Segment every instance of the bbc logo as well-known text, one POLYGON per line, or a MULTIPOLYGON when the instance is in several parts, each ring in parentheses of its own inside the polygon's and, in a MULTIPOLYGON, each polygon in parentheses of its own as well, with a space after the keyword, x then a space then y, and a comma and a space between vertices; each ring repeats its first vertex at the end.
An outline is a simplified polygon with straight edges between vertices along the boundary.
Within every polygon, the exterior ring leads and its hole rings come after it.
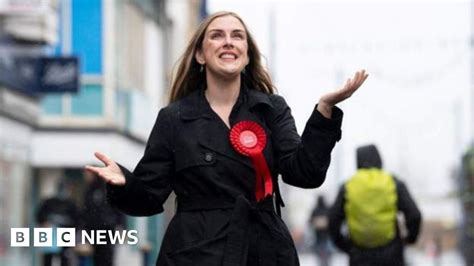
MULTIPOLYGON (((76 232, 75 228, 59 228, 55 229, 57 237, 54 237, 53 232, 53 228, 33 228, 33 246, 38 247, 49 247, 53 246, 66 247, 75 247, 75 236, 76 232), (55 239, 57 243, 53 243, 53 239, 55 239)), ((31 245, 30 240, 30 228, 11 228, 11 247, 28 247, 31 245)))

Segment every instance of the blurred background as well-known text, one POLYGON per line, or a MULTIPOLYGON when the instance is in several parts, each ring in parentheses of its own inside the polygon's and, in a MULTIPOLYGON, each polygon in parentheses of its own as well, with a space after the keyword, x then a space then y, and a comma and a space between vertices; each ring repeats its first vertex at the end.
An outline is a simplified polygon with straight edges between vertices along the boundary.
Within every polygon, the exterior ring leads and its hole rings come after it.
MULTIPOLYGON (((278 90, 291 107, 300 133, 319 98, 323 93, 339 88, 356 70, 367 69, 371 75, 360 91, 340 106, 345 113, 342 129, 343 135, 332 154, 332 161, 325 184, 316 190, 304 190, 281 185, 286 207, 283 214, 301 254, 301 265, 317 265, 311 250, 313 239, 309 221, 317 196, 324 196, 331 205, 339 188, 356 170, 355 147, 374 142, 380 149, 386 169, 405 182, 422 212, 424 221, 421 235, 416 245, 406 252, 409 265, 473 265, 474 248, 474 2, 467 0, 360 1, 356 0, 252 0, 0 0, 0 265, 38 265, 42 251, 37 248, 10 248, 10 227, 39 227, 38 213, 45 199, 65 194, 79 211, 87 202, 88 178, 82 169, 85 164, 98 164, 92 154, 100 150, 128 168, 133 168, 141 157, 147 138, 159 109, 166 105, 171 74, 191 35, 204 16, 219 10, 235 11, 244 19, 264 55, 264 61, 278 90)), ((115 252, 116 265, 154 265, 164 229, 174 211, 174 199, 169 199, 166 213, 146 218, 127 217, 116 224, 126 228, 139 230, 140 243, 136 246, 117 246, 115 252)), ((347 256, 336 252, 332 260, 332 265, 347 265, 347 256)))

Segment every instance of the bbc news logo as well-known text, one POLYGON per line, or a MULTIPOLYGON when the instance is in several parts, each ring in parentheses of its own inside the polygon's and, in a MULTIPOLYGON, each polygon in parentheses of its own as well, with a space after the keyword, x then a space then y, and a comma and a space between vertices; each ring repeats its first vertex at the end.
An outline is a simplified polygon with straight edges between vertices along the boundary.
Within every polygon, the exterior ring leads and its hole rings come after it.
POLYGON ((136 245, 138 242, 138 230, 124 230, 120 231, 110 230, 81 230, 80 242, 76 241, 76 228, 33 228, 33 233, 32 238, 30 238, 30 228, 11 228, 11 247, 27 247, 31 246, 31 239, 33 240, 32 246, 37 247, 50 247, 54 246, 63 247, 74 247, 77 243, 84 244, 98 245, 115 244, 121 244, 136 245))

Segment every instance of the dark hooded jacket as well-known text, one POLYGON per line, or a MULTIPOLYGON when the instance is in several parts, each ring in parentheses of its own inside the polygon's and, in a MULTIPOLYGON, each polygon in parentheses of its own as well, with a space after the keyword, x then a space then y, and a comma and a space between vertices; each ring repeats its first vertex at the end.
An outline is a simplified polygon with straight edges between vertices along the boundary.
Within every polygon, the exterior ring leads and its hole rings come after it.
MULTIPOLYGON (((166 231, 157 262, 159 266, 222 266, 258 265, 267 266, 288 266, 299 265, 296 249, 286 226, 274 210, 273 201, 271 197, 257 203, 255 197, 255 172, 251 159, 240 154, 233 149, 229 140, 230 129, 210 107, 204 95, 204 90, 200 89, 161 110, 147 143, 144 155, 132 173, 121 167, 126 177, 126 185, 122 187, 108 186, 108 196, 113 205, 130 215, 147 216, 163 212, 163 204, 173 190, 177 197, 177 211, 166 231)), ((282 97, 251 90, 243 86, 229 117, 231 127, 241 121, 252 121, 258 123, 266 132, 266 144, 263 153, 273 180, 274 188, 277 188, 277 177, 281 173, 283 181, 291 185, 304 188, 315 188, 323 183, 330 160, 330 153, 341 134, 342 111, 334 107, 332 119, 326 119, 316 109, 312 114, 301 137, 298 135, 290 109, 282 97)))
POLYGON ((77 206, 70 196, 69 189, 72 185, 68 181, 62 180, 59 184, 58 189, 58 193, 54 196, 43 201, 38 208, 38 211, 36 215, 36 219, 39 224, 44 226, 45 222, 49 224, 48 226, 63 227, 75 227, 77 224, 77 219, 79 215, 77 206))
POLYGON ((326 203, 324 196, 319 195, 317 199, 317 203, 312 212, 310 218, 310 223, 312 228, 314 232, 315 240, 315 251, 320 251, 322 250, 327 251, 329 247, 329 238, 328 225, 329 223, 328 218, 329 208, 326 203))
MULTIPOLYGON (((350 258, 350 266, 363 266, 377 266, 382 265, 387 266, 392 266, 405 265, 404 258, 403 248, 405 244, 415 243, 419 232, 421 221, 421 214, 403 182, 394 177, 397 194, 397 205, 398 211, 404 215, 407 231, 407 236, 402 239, 397 222, 397 229, 395 238, 390 242, 384 246, 373 248, 364 248, 356 246, 350 239, 350 235, 342 235, 341 230, 344 222, 346 218, 344 209, 345 203, 345 186, 342 186, 337 196, 336 200, 329 213, 329 230, 332 238, 337 247, 348 254, 350 258)), ((357 168, 377 168, 382 169, 382 160, 378 151, 374 145, 368 145, 357 148, 357 168)))

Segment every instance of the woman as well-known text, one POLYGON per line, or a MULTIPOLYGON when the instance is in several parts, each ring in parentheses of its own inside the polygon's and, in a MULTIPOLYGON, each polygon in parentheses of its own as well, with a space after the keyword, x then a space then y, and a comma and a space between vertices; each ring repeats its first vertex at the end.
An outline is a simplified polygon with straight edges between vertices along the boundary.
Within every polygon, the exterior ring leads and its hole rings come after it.
MULTIPOLYGON (((130 215, 154 215, 163 211, 163 203, 173 190, 177 196, 177 213, 170 222, 158 256, 157 265, 299 265, 297 254, 285 224, 275 212, 273 204, 273 196, 278 195, 277 178, 279 173, 287 184, 305 188, 315 188, 323 183, 330 160, 330 153, 341 133, 342 111, 334 105, 351 96, 368 76, 364 71, 358 72, 339 90, 322 96, 312 115, 301 138, 297 133, 289 108, 283 98, 273 94, 274 88, 269 76, 261 64, 259 50, 241 18, 233 12, 217 12, 203 21, 188 46, 178 69, 177 76, 172 85, 170 104, 160 111, 146 146, 144 155, 132 173, 99 152, 94 155, 106 165, 102 167, 85 167, 108 183, 108 196, 111 203, 130 215)), ((282 204, 277 196, 277 205, 282 204)))

